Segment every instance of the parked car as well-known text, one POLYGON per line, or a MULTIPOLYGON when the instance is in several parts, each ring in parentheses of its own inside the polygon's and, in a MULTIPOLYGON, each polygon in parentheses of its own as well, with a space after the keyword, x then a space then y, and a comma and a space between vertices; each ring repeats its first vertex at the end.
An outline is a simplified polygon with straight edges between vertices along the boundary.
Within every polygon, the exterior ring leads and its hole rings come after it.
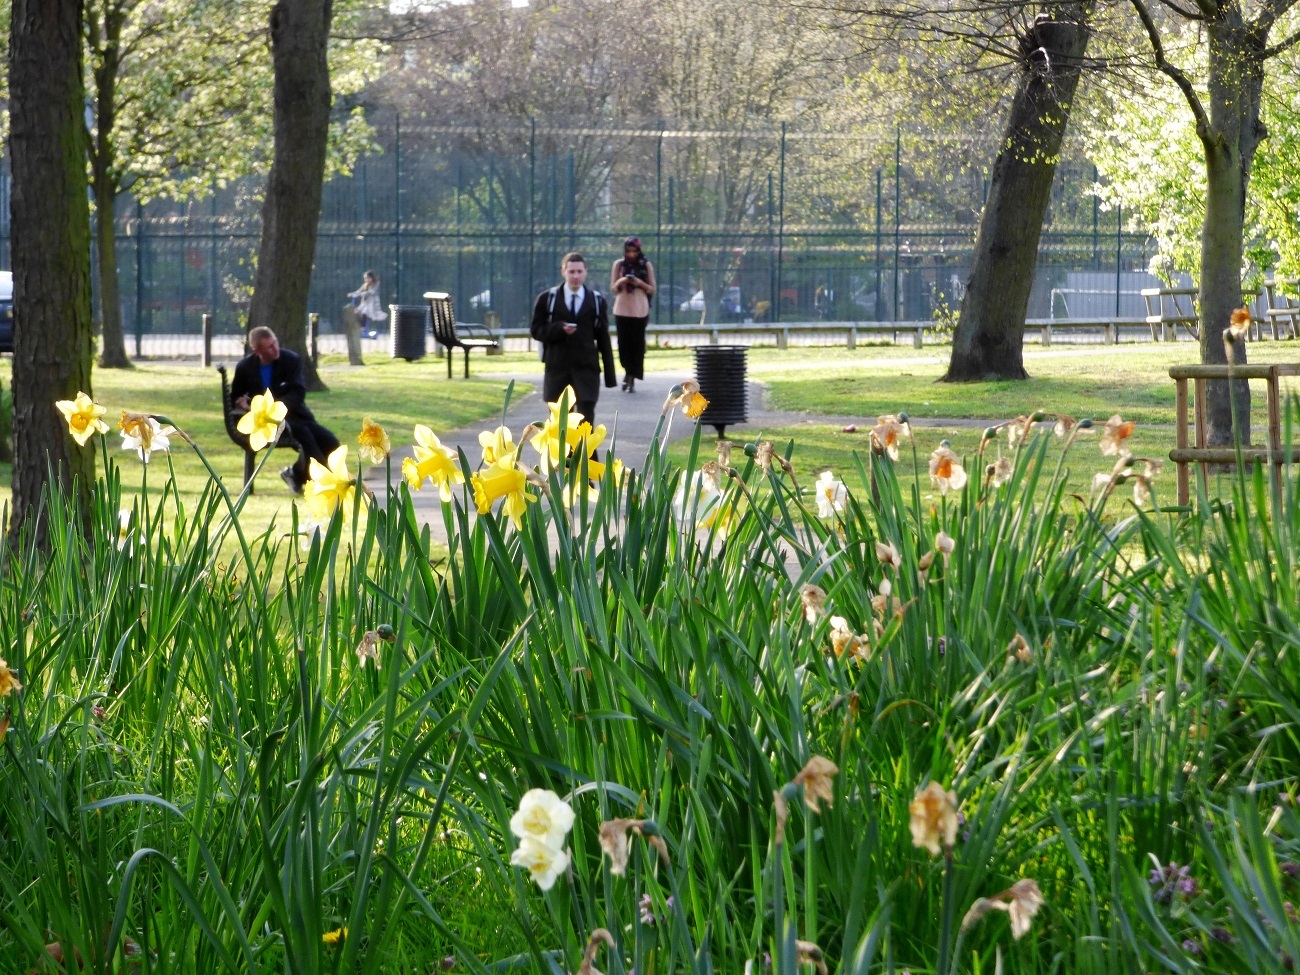
MULTIPOLYGON (((730 316, 736 319, 743 315, 740 287, 734 286, 726 289, 719 307, 720 316, 730 316)), ((704 294, 702 290, 696 292, 685 302, 679 306, 679 311, 700 313, 704 311, 704 294)))
POLYGON ((0 271, 0 353, 13 353, 13 277, 11 271, 0 271))
POLYGON ((680 309, 684 304, 689 302, 693 293, 692 289, 682 285, 670 284, 658 284, 653 301, 658 302, 662 309, 680 309))

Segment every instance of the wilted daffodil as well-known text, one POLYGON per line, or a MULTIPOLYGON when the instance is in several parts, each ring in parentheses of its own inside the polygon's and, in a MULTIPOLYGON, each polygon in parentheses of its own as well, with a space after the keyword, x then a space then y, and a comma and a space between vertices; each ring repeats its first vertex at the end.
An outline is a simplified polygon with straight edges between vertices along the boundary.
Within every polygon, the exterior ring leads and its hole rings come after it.
POLYGON ((691 380, 687 380, 671 388, 662 411, 665 416, 675 406, 679 406, 684 414, 691 419, 698 419, 708 406, 709 401, 701 394, 699 384, 691 380))
POLYGON ((479 434, 478 440, 482 449, 482 462, 487 465, 495 464, 508 458, 513 461, 518 450, 518 446, 514 443, 511 432, 506 426, 502 425, 491 431, 484 431, 479 434))
POLYGON ((955 792, 943 789, 937 782, 931 781, 924 789, 918 790, 913 802, 909 805, 910 823, 913 845, 925 849, 933 856, 938 856, 945 850, 950 850, 955 844, 958 826, 957 799, 955 792))
POLYGON ((1013 472, 1013 465, 1009 458, 1000 457, 993 464, 988 465, 987 472, 993 487, 1000 487, 1011 479, 1013 472))
POLYGON ((820 802, 824 800, 828 807, 833 805, 833 778, 839 771, 838 766, 827 758, 815 754, 794 778, 793 783, 803 786, 805 802, 809 810, 815 813, 820 813, 820 802))
POLYGON ((64 416, 69 428, 69 432, 80 446, 84 446, 95 433, 108 433, 109 427, 101 418, 106 412, 105 408, 93 402, 89 396, 79 390, 74 400, 56 401, 55 406, 64 416))
POLYGON ((871 441, 875 450, 889 456, 891 460, 898 461, 900 454, 900 446, 902 439, 910 437, 911 433, 909 424, 905 417, 894 415, 883 415, 877 418, 877 422, 870 432, 871 441))
POLYGON ((415 443, 413 447, 414 459, 406 458, 401 466, 403 475, 411 489, 420 490, 427 478, 439 489, 440 500, 445 503, 452 501, 452 485, 464 484, 464 475, 458 464, 455 452, 443 445, 429 427, 421 424, 414 427, 415 443))
POLYGON ((1100 441, 1100 448, 1103 456, 1115 456, 1121 453, 1124 443, 1134 432, 1136 425, 1135 421, 1123 421, 1119 414, 1115 414, 1105 424, 1100 441))
POLYGON ((123 411, 119 425, 122 438, 122 450, 134 450, 144 463, 148 465, 152 452, 168 452, 170 447, 169 436, 176 432, 172 426, 162 427, 154 416, 123 411))
POLYGON ((319 521, 327 521, 337 509, 341 508, 345 519, 350 518, 356 483, 347 467, 347 445, 341 445, 329 455, 327 464, 322 464, 313 457, 310 462, 309 478, 304 487, 304 497, 312 517, 319 521))
POLYGON ((1008 912, 1013 938, 1018 940, 1030 929, 1033 917, 1045 902, 1037 883, 1032 878, 1022 878, 1007 889, 989 898, 981 898, 974 903, 963 919, 961 926, 962 930, 967 930, 990 911, 999 910, 1008 912))
POLYGON ((536 501, 537 496, 527 491, 528 483, 528 473, 509 456, 471 476, 471 487, 478 514, 486 514, 498 499, 502 499, 502 513, 508 516, 516 529, 521 528, 521 520, 529 502, 536 501))
POLYGON ((960 490, 967 483, 967 475, 956 454, 947 445, 941 445, 931 454, 929 469, 932 480, 939 488, 941 493, 945 494, 950 490, 960 490))
POLYGON ((257 394, 252 398, 248 412, 241 416, 237 425, 237 430, 249 437, 249 447, 255 451, 261 450, 276 439, 287 415, 287 407, 284 403, 276 401, 270 391, 257 394))
POLYGON ((649 844, 655 848, 666 864, 670 862, 667 846, 655 823, 649 820, 619 819, 603 822, 600 827, 598 838, 602 850, 610 859, 610 874, 620 876, 625 873, 629 856, 629 831, 645 838, 649 844))
POLYGON ((362 461, 376 467, 384 463, 391 451, 391 444, 390 439, 383 427, 374 421, 367 415, 362 422, 362 428, 358 437, 359 455, 362 461))
POLYGON ((825 590, 814 584, 809 583, 803 585, 800 590, 800 598, 806 620, 810 623, 815 624, 821 616, 825 615, 825 604, 827 597, 825 590))

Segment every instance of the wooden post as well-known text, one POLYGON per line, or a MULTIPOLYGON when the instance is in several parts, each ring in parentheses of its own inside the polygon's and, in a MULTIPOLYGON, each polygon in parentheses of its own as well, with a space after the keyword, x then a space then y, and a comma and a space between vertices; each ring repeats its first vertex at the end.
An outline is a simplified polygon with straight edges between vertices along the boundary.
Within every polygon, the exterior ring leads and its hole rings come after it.
POLYGON ((319 313, 309 313, 309 343, 310 355, 313 366, 317 366, 319 360, 318 343, 320 319, 319 313))
POLYGON ((923 340, 923 328, 918 327, 913 330, 913 342, 914 348, 918 349, 922 348, 923 340))
MULTIPOLYGON (((1199 377, 1193 378, 1195 422, 1195 444, 1198 449, 1206 449, 1206 396, 1204 386, 1204 381, 1199 377)), ((1208 474, 1204 463, 1199 463, 1198 468, 1198 476, 1201 490, 1208 495, 1208 474)))
MULTIPOLYGON (((1176 446, 1180 449, 1188 448, 1188 408, 1187 379, 1175 379, 1176 387, 1176 446)), ((1187 461, 1176 461, 1177 491, 1177 499, 1180 506, 1190 505, 1190 474, 1187 461)))
POLYGON ((201 317, 201 333, 202 339, 201 366, 205 369, 211 367, 212 355, 213 317, 210 313, 204 313, 201 317))
POLYGON ((1280 413, 1278 369, 1274 365, 1266 379, 1266 398, 1269 446, 1272 452, 1270 468, 1276 503, 1280 504, 1282 499, 1282 467, 1283 463, 1282 426, 1280 413))
POLYGON ((1050 347, 1052 343, 1052 331, 1050 326, 1044 326, 1041 330, 1041 343, 1043 346, 1050 347))

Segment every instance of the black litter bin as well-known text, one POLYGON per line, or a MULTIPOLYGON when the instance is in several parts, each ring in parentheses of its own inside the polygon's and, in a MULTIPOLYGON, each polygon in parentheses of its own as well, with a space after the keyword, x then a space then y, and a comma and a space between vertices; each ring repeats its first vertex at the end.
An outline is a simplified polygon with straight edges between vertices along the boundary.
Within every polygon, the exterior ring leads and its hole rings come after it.
POLYGON ((710 403, 700 418, 701 422, 715 427, 720 438, 724 436, 726 426, 743 424, 747 419, 747 381, 746 346, 701 346, 695 348, 695 375, 701 393, 710 403))
POLYGON ((426 348, 426 335, 431 327, 429 305, 406 305, 390 304, 390 352, 392 358, 403 358, 410 362, 424 357, 426 348))

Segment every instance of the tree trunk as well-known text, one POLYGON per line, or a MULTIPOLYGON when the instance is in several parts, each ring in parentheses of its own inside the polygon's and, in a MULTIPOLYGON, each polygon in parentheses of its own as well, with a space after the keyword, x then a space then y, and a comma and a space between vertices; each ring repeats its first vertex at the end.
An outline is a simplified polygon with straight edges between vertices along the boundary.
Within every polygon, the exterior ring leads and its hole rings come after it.
POLYGON ((327 48, 333 0, 277 0, 270 17, 274 78, 274 153, 263 205, 261 239, 254 290, 249 315, 249 326, 267 325, 274 330, 284 346, 300 353, 309 389, 325 390, 307 349, 307 299, 311 278, 326 159, 331 99, 327 48))
POLYGON ((133 368, 126 351, 121 309, 114 218, 115 202, 118 192, 114 180, 109 174, 96 172, 91 182, 96 205, 96 234, 99 262, 98 272, 102 326, 102 346, 98 365, 105 368, 133 368))
POLYGON ((945 382, 1028 378, 1023 365, 1023 333, 1041 233, 1060 152, 1091 31, 1087 21, 1093 7, 1091 2, 1074 6, 1069 20, 1048 20, 1041 14, 1021 40, 1023 56, 1021 79, 1012 102, 1001 149, 995 161, 973 251, 971 271, 954 336, 953 349, 945 382))
MULTIPOLYGON (((90 227, 87 194, 82 37, 82 0, 14 0, 11 13, 10 80, 12 193, 11 202, 11 250, 14 284, 14 338, 13 379, 15 446, 11 535, 16 538, 29 518, 37 518, 42 491, 52 475, 54 489, 77 498, 88 515, 95 469, 93 446, 77 447, 54 401, 74 398, 79 389, 90 393, 93 333, 90 280, 90 227)), ((36 523, 36 538, 44 536, 43 516, 36 523)))
MULTIPOLYGON (((1221 333, 1228 327, 1230 313, 1242 304, 1241 281, 1246 197, 1253 156, 1265 133, 1259 114, 1264 70, 1264 38, 1241 22, 1239 15, 1206 25, 1209 42, 1209 130, 1201 133, 1206 165, 1206 203, 1202 237, 1199 317, 1201 361, 1207 364, 1223 364, 1229 361, 1221 333)), ((1208 382, 1206 388, 1207 443, 1215 446, 1232 445, 1235 433, 1244 445, 1250 443, 1250 389, 1246 380, 1208 382)), ((1234 363, 1246 362, 1245 341, 1233 343, 1234 363)))
POLYGON ((121 35, 125 12, 122 6, 109 3, 87 11, 87 21, 98 19, 99 23, 88 23, 88 32, 96 48, 97 62, 93 66, 95 90, 95 130, 90 140, 91 186, 95 202, 96 239, 99 259, 98 277, 102 328, 102 344, 99 365, 106 368, 131 368, 131 363, 126 352, 122 321, 114 224, 115 203, 120 187, 116 164, 114 137, 117 108, 116 97, 121 58, 121 35))

